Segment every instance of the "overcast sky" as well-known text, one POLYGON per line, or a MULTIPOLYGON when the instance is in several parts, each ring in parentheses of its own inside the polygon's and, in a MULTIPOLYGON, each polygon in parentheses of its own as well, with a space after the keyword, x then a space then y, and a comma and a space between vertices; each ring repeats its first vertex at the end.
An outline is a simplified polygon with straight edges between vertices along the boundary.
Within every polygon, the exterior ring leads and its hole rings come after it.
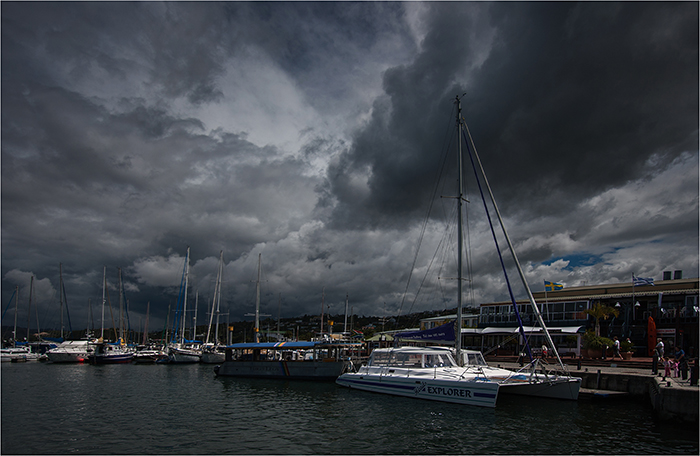
MULTIPOLYGON (((300 3, 2 2, 2 311, 18 284, 22 307, 28 303, 30 276, 34 276, 34 301, 42 328, 59 325, 58 281, 61 263, 73 329, 86 326, 90 302, 98 328, 105 265, 112 306, 116 305, 117 268, 121 268, 132 328, 139 328, 150 302, 152 328, 162 326, 169 304, 175 305, 187 248, 191 246, 191 303, 199 292, 198 323, 202 323, 213 292, 219 253, 224 252, 223 307, 234 321, 253 311, 258 254, 262 254, 262 312, 277 317, 320 313, 322 296, 332 313, 343 313, 346 294, 355 314, 378 316, 455 307, 455 270, 429 265, 439 247, 455 239, 447 227, 456 191, 452 181, 457 159, 449 156, 455 96, 464 94, 461 107, 532 290, 542 291, 544 279, 570 285, 629 282, 633 274, 660 280, 665 270, 682 270, 685 277, 698 277, 698 3, 694 2, 488 3, 300 3), (435 181, 447 152, 444 168, 448 183, 437 188, 435 181), (427 299, 413 299, 422 280, 427 299), (442 280, 432 284, 426 271, 436 271, 442 280)), ((473 290, 464 293, 467 306, 507 299, 507 290, 475 187, 468 188, 469 240, 473 290)), ((26 309, 20 309, 20 325, 26 325, 26 309)), ((2 323, 12 325, 12 309, 2 323)))

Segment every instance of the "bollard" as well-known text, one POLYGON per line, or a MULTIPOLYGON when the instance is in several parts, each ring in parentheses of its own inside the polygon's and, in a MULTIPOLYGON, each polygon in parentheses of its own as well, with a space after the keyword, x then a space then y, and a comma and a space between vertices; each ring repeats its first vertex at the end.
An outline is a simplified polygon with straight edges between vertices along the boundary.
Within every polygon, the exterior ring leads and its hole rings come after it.
POLYGON ((582 364, 581 357, 579 356, 577 364, 577 370, 581 370, 582 364))
POLYGON ((697 386, 698 384, 698 366, 697 359, 694 364, 690 369, 690 385, 693 386, 697 386))
POLYGON ((597 376, 596 389, 600 389, 601 375, 601 371, 599 368, 597 371, 597 376))

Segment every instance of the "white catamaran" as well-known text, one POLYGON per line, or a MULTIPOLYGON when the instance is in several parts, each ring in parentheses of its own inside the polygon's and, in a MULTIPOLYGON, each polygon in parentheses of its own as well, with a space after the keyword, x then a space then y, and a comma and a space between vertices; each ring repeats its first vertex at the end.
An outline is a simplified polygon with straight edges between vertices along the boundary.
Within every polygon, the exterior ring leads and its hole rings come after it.
MULTIPOLYGON (((507 393, 577 400, 581 379, 568 374, 543 321, 507 233, 466 124, 462 117, 460 97, 456 97, 458 146, 458 166, 459 174, 457 204, 458 229, 457 304, 456 332, 454 330, 454 349, 443 347, 410 347, 379 349, 374 351, 367 365, 354 372, 345 373, 338 378, 337 383, 343 386, 377 392, 476 405, 495 407, 498 392, 507 393), (548 372, 536 359, 518 372, 489 367, 480 352, 464 351, 461 346, 462 296, 462 271, 463 251, 462 228, 463 183, 462 172, 462 138, 466 141, 478 183, 480 175, 487 190, 525 289, 547 342, 559 363, 562 373, 548 372), (438 363, 434 362, 436 355, 441 359, 438 363)), ((521 324, 521 337, 526 339, 521 324)), ((401 333, 395 335, 395 339, 401 339, 401 333)), ((511 295, 514 307, 516 301, 511 295)))

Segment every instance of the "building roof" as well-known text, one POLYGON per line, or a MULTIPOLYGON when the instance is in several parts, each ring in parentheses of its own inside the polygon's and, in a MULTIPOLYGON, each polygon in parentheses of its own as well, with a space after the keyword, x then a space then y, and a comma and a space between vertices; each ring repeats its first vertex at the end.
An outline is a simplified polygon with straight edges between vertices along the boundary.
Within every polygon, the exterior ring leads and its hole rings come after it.
MULTIPOLYGON (((631 297, 634 293, 634 297, 642 297, 657 296, 661 293, 665 295, 697 295, 699 291, 699 278, 683 279, 661 281, 655 282, 655 286, 635 286, 631 283, 606 284, 590 286, 564 288, 556 291, 546 292, 546 298, 547 302, 566 301, 612 299, 631 297)), ((532 293, 536 301, 540 302, 545 300, 545 291, 532 293)), ((480 304, 484 306, 511 304, 510 301, 497 302, 480 304)), ((529 300, 517 300, 517 303, 527 303, 529 300)))

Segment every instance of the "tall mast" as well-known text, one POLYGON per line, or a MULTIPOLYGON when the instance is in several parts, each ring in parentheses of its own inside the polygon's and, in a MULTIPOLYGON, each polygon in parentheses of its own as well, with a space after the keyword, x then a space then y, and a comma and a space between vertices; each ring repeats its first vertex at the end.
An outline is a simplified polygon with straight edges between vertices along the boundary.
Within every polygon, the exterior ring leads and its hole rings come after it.
POLYGON ((222 268, 223 256, 223 249, 220 253, 220 257, 214 293, 214 297, 213 297, 209 323, 206 340, 205 343, 208 344, 210 339, 211 328, 213 321, 214 314, 216 313, 217 317, 215 333, 215 345, 219 344, 218 343, 218 335, 219 313, 219 308, 217 304, 217 299, 220 300, 220 288, 222 268))
POLYGON ((14 322, 13 343, 13 347, 16 347, 17 331, 18 308, 19 292, 19 288, 20 287, 16 286, 15 295, 15 311, 14 322))
POLYGON ((64 332, 63 311, 63 296, 62 291, 63 287, 62 274, 62 265, 63 264, 59 263, 59 292, 60 314, 60 324, 61 328, 60 333, 61 338, 65 337, 64 336, 64 332))
POLYGON ((196 291, 195 300, 195 311, 193 320, 192 339, 193 341, 196 340, 196 322, 198 307, 198 290, 196 291))
POLYGON ((277 330, 277 337, 279 337, 280 331, 281 310, 281 293, 279 294, 278 305, 278 311, 277 330))
POLYGON ((123 308, 123 302, 122 283, 121 268, 118 268, 119 290, 119 324, 120 328, 119 335, 119 340, 120 344, 124 344, 124 331, 123 308))
POLYGON ((28 308, 27 329, 27 342, 29 342, 30 327, 30 323, 31 309, 32 300, 33 282, 34 277, 33 274, 30 278, 29 302, 28 308))
POLYGON ((259 310, 260 304, 260 287, 261 265, 261 252, 259 255, 259 260, 257 277, 256 286, 256 298, 255 321, 255 342, 258 343, 260 342, 259 337, 259 318, 260 314, 259 310))
POLYGON ((144 329, 143 334, 143 345, 147 345, 147 340, 148 328, 150 312, 150 301, 148 301, 147 306, 147 312, 144 329))
POLYGON ((463 185, 462 160, 462 152, 461 129, 462 125, 461 118, 461 100, 456 96, 457 112, 457 126, 458 162, 458 194, 457 198, 458 204, 458 228, 457 232, 458 240, 458 288, 457 311, 457 318, 455 332, 455 339, 456 357, 460 365, 462 365, 461 347, 462 307, 462 280, 463 268, 462 264, 463 254, 462 223, 463 185))
POLYGON ((184 345, 186 320, 185 319, 187 302, 188 286, 189 264, 190 247, 188 245, 187 250, 186 256, 185 279, 184 298, 183 307, 183 311, 181 319, 182 323, 180 342, 184 345))
POLYGON ((219 322, 220 311, 221 291, 223 277, 223 249, 220 253, 220 257, 218 279, 218 290, 216 298, 217 299, 216 314, 215 338, 215 345, 219 344, 218 334, 219 322))
POLYGON ((349 333, 347 325, 347 321, 348 301, 348 293, 346 292, 345 311, 344 324, 343 329, 344 333, 350 334, 349 333))
POLYGON ((323 334, 323 329, 324 309, 325 291, 325 287, 323 287, 322 289, 322 293, 321 312, 321 326, 320 331, 322 337, 323 334))
POLYGON ((103 266, 103 283, 102 300, 102 304, 101 327, 101 334, 100 339, 103 340, 104 336, 104 315, 106 299, 105 297, 106 289, 106 266, 103 266))

